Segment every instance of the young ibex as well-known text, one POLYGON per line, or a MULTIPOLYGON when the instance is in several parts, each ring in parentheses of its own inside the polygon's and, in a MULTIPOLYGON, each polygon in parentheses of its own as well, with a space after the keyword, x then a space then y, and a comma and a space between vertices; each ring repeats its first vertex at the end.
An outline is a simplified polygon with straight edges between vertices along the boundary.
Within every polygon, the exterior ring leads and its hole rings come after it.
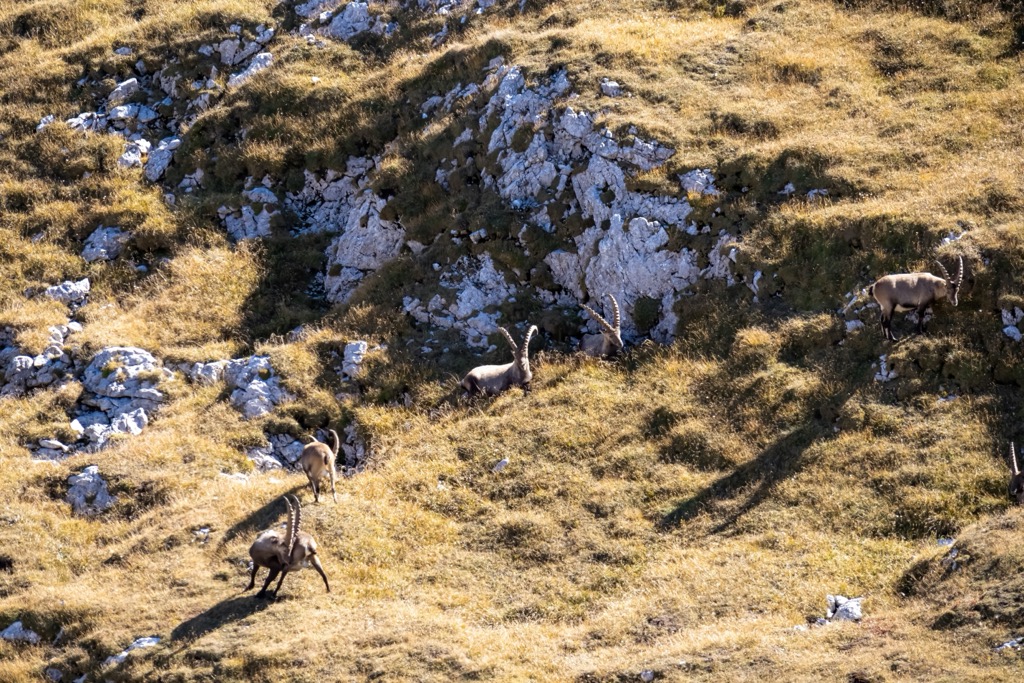
POLYGON ((257 594, 257 598, 265 597, 268 586, 280 572, 280 578, 273 594, 276 598, 284 578, 289 571, 296 571, 311 565, 322 576, 327 592, 331 592, 328 581, 317 555, 317 544, 311 534, 300 530, 301 520, 301 509, 298 499, 292 495, 285 495, 284 499, 288 509, 287 528, 283 535, 279 529, 272 529, 261 532, 250 548, 249 553, 253 561, 250 583, 245 590, 254 588, 256 575, 259 567, 267 567, 270 572, 262 588, 257 594))
POLYGON ((335 470, 337 457, 340 447, 340 441, 336 432, 331 428, 329 432, 335 442, 333 450, 326 444, 318 441, 315 437, 313 442, 306 444, 299 459, 300 466, 305 473, 314 492, 315 502, 319 502, 319 484, 324 475, 329 475, 332 495, 335 503, 337 502, 335 487, 336 474, 335 470))
POLYGON ((480 366, 469 371, 461 383, 462 388, 470 395, 481 393, 496 395, 513 386, 522 386, 524 391, 528 391, 532 376, 529 363, 528 349, 532 336, 539 330, 535 325, 530 327, 526 334, 521 348, 517 346, 508 331, 504 328, 499 328, 514 353, 514 361, 503 365, 492 365, 480 366))
POLYGON ((585 304, 581 304, 582 308, 601 326, 601 333, 596 335, 586 335, 581 339, 580 350, 589 356, 604 357, 613 355, 621 351, 624 345, 621 337, 620 312, 618 304, 614 296, 608 294, 614 319, 611 324, 595 311, 585 304))
POLYGON ((918 316, 917 332, 921 335, 924 331, 924 313, 935 301, 945 298, 954 306, 958 304, 957 297, 963 279, 963 259, 959 256, 957 275, 951 279, 941 262, 935 261, 944 277, 938 277, 929 273, 916 273, 888 275, 881 278, 867 289, 868 296, 873 296, 881 308, 881 326, 887 340, 898 341, 891 329, 893 311, 907 311, 915 308, 918 316))
POLYGON ((1011 476, 1008 489, 1009 497, 1017 504, 1024 504, 1024 474, 1021 473, 1016 457, 1014 444, 1011 442, 1010 454, 1011 460, 1011 476))

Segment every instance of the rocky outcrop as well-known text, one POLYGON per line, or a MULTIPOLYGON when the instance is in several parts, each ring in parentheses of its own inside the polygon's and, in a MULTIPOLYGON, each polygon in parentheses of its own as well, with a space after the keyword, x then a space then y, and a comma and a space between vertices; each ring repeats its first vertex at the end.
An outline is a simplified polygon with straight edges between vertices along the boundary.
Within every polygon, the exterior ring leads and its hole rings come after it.
POLYGON ((121 252, 130 235, 118 227, 104 227, 100 226, 87 238, 81 256, 87 262, 93 262, 102 260, 107 261, 115 259, 121 252))
POLYGON ((71 380, 75 367, 74 360, 65 348, 65 341, 70 334, 81 331, 82 327, 78 322, 70 322, 66 325, 54 326, 49 328, 50 335, 48 344, 41 354, 33 356, 25 355, 13 340, 13 330, 8 330, 0 335, 0 367, 2 371, 0 386, 0 396, 21 396, 33 389, 52 386, 56 383, 71 380))
POLYGON ((248 419, 259 417, 271 411, 276 406, 294 398, 280 386, 280 377, 274 373, 269 357, 263 356, 254 356, 246 358, 232 360, 224 365, 224 380, 232 391, 229 401, 248 419))
POLYGON ((455 329, 461 332, 470 346, 485 348, 489 345, 488 336, 496 332, 500 315, 495 307, 513 300, 516 290, 496 268, 489 254, 485 253, 477 257, 463 256, 441 274, 440 285, 450 293, 446 295, 437 294, 424 305, 419 298, 406 297, 403 302, 404 310, 419 322, 443 329, 455 329))
POLYGON ((71 475, 68 479, 70 486, 66 496, 66 501, 71 505, 74 512, 79 515, 90 516, 98 514, 106 510, 116 502, 116 498, 109 494, 107 482, 100 476, 98 466, 90 465, 78 474, 71 475))

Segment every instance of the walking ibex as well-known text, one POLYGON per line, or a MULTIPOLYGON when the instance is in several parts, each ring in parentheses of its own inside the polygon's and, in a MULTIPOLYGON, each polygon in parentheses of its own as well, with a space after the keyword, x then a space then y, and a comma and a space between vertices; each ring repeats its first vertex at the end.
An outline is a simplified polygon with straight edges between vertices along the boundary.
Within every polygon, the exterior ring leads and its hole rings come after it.
POLYGON ((336 472, 335 472, 337 456, 340 448, 340 441, 336 432, 331 428, 329 432, 334 441, 333 450, 324 443, 320 442, 314 438, 313 442, 306 444, 299 459, 299 464, 305 473, 314 492, 315 502, 319 502, 319 484, 324 475, 329 475, 332 495, 335 503, 337 502, 335 487, 336 472))
POLYGON ((608 294, 614 321, 610 323, 584 303, 580 306, 601 326, 601 333, 597 335, 586 335, 581 339, 580 350, 589 356, 604 357, 612 355, 622 350, 624 345, 621 337, 620 316, 619 306, 614 296, 608 294))
POLYGON ((481 393, 492 395, 498 394, 513 386, 521 386, 527 392, 532 378, 528 356, 529 344, 533 335, 537 332, 538 328, 533 324, 527 332, 521 348, 517 346, 508 331, 502 327, 498 328, 513 351, 514 361, 503 365, 487 365, 474 368, 465 376, 461 383, 462 388, 470 395, 481 393))
POLYGON ((280 572, 280 578, 274 592, 275 599, 287 573, 311 566, 320 574, 324 581, 327 592, 331 592, 328 581, 317 555, 317 544, 311 534, 300 530, 301 522, 301 507, 297 498, 292 495, 285 495, 284 500, 288 509, 287 529, 283 535, 279 529, 272 529, 261 532, 250 548, 249 553, 253 561, 250 584, 244 589, 248 591, 254 587, 256 574, 260 567, 267 567, 270 572, 262 588, 257 594, 257 598, 265 597, 268 586, 280 572))
POLYGON ((867 289, 868 296, 873 296, 881 308, 881 326, 886 339, 898 341, 891 329, 892 316, 895 311, 905 311, 916 309, 918 318, 917 331, 921 335, 924 331, 924 316, 926 311, 935 301, 945 298, 954 306, 958 304, 957 296, 963 279, 963 258, 958 256, 958 267, 956 276, 951 278, 941 262, 935 261, 944 277, 938 277, 929 273, 892 274, 882 277, 867 289))

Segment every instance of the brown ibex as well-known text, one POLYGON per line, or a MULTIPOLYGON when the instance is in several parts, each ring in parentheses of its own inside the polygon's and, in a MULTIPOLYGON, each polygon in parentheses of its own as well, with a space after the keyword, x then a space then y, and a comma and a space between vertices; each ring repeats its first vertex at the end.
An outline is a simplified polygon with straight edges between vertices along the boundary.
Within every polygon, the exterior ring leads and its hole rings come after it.
POLYGON ((1014 444, 1011 441, 1010 454, 1011 476, 1008 488, 1009 497, 1017 504, 1024 504, 1024 474, 1021 473, 1016 457, 1014 444))
POLYGON ((601 327, 601 333, 596 335, 586 335, 581 339, 580 350, 587 355, 598 357, 606 357, 622 351, 624 345, 621 337, 620 312, 618 304, 614 296, 608 293, 613 317, 613 324, 607 321, 595 311, 585 304, 580 305, 601 327))
POLYGON ((283 535, 279 529, 272 529, 261 532, 250 548, 249 553, 252 559, 251 580, 245 591, 254 588, 256 573, 261 566, 269 569, 269 574, 262 588, 257 594, 257 598, 265 598, 268 587, 275 577, 280 576, 274 594, 275 599, 287 573, 311 566, 320 574, 324 581, 327 592, 330 592, 328 580, 317 555, 317 544, 311 534, 301 531, 301 507, 297 498, 292 495, 285 495, 284 500, 288 509, 288 517, 286 530, 283 535))
POLYGON ((326 443, 318 441, 315 437, 313 442, 306 444, 299 459, 299 464, 306 475, 313 490, 315 502, 319 502, 319 485, 321 480, 325 475, 329 475, 333 500, 337 502, 335 487, 336 475, 336 461, 340 446, 340 440, 334 429, 328 430, 334 441, 333 451, 326 443))
POLYGON ((532 378, 528 356, 529 344, 533 335, 539 330, 534 324, 527 332, 521 348, 517 346, 508 331, 502 327, 498 328, 513 351, 514 360, 508 364, 479 366, 470 370, 460 384, 469 395, 481 394, 496 395, 513 386, 521 386, 527 392, 532 378))
POLYGON ((955 307, 958 303, 957 296, 963 279, 963 258, 958 256, 958 268, 955 278, 951 278, 941 262, 935 261, 944 277, 938 277, 929 273, 892 274, 882 277, 867 289, 867 293, 877 301, 881 309, 881 326, 886 339, 898 341, 891 329, 892 316, 895 311, 901 312, 916 309, 918 318, 917 329, 918 334, 924 333, 924 316, 926 311, 935 301, 945 298, 955 307))

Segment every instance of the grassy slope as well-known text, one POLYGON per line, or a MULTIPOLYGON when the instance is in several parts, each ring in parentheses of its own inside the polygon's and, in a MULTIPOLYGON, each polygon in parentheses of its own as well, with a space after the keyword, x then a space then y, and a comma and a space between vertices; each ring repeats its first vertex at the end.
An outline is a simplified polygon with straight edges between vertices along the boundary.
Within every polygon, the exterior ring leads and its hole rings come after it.
MULTIPOLYGON (((997 309, 1021 294, 1020 65, 1007 51, 1010 31, 995 13, 960 24, 904 13, 850 12, 816 1, 753 3, 738 17, 678 6, 563 3, 476 18, 443 49, 428 49, 439 19, 408 20, 394 43, 314 49, 283 35, 274 46, 276 66, 198 120, 174 176, 205 164, 211 185, 205 198, 170 212, 137 174, 112 171, 119 147, 103 137, 33 129, 43 115, 92 109, 92 94, 74 86, 84 72, 114 82, 124 68, 109 53, 127 42, 146 60, 190 52, 237 20, 254 24, 272 19, 271 2, 8 4, 1 5, 0 248, 4 253, 0 320, 36 351, 63 310, 23 297, 25 288, 89 274, 96 293, 85 311, 84 348, 137 343, 171 360, 201 360, 256 350, 270 352, 300 400, 270 420, 292 431, 355 420, 378 452, 372 470, 341 483, 340 503, 306 507, 306 522, 320 541, 334 592, 326 596, 313 573, 290 576, 280 601, 269 605, 240 594, 252 535, 282 518, 278 496, 291 490, 308 499, 300 474, 254 475, 244 484, 220 475, 249 469, 241 449, 258 441, 263 424, 243 423, 216 388, 177 388, 172 403, 140 437, 52 466, 30 464, 22 443, 56 432, 77 387, 0 402, 0 485, 12 494, 0 518, 0 551, 14 566, 0 573, 0 627, 17 618, 59 645, 26 648, 0 643, 0 680, 34 679, 48 665, 83 674, 139 636, 161 635, 163 642, 104 675, 111 680, 450 679, 633 679, 645 668, 668 680, 843 680, 999 680, 1019 675, 1016 657, 990 651, 1024 624, 1006 605, 1017 597, 1011 530, 1019 515, 1005 512, 1003 450, 1022 412, 1013 386, 1021 352, 1000 337, 997 309), (433 171, 464 124, 457 117, 423 127, 415 104, 470 79, 497 53, 539 74, 564 65, 581 93, 578 107, 598 111, 615 129, 631 124, 679 149, 666 170, 635 179, 638 186, 667 191, 674 173, 710 165, 723 179, 722 216, 700 207, 701 220, 745 236, 739 267, 756 264, 785 285, 780 303, 761 310, 743 293, 712 289, 681 304, 681 340, 673 350, 640 349, 618 364, 583 362, 551 352, 537 365, 534 393, 453 405, 451 376, 473 363, 453 354, 426 365, 403 349, 421 333, 395 317, 397 275, 384 270, 348 306, 325 313, 273 274, 300 253, 283 240, 260 249, 234 249, 219 233, 212 210, 249 175, 301 180, 301 169, 337 166, 348 154, 374 152, 397 137, 378 179, 415 237, 509 220, 496 200, 468 185, 447 199, 432 182, 433 171), (838 344, 840 322, 812 311, 837 307, 841 295, 887 269, 924 267, 957 220, 976 226, 956 247, 969 261, 969 293, 955 312, 939 306, 931 337, 909 340, 893 353, 906 367, 897 383, 875 385, 870 362, 887 349, 869 328, 838 344), (66 475, 92 462, 110 475, 120 503, 100 521, 73 519, 60 499, 66 475), (389 345, 370 359, 364 399, 335 400, 336 381, 321 369, 329 354, 357 334, 389 345), (87 266, 76 256, 82 239, 100 222, 136 231, 128 257, 161 265, 147 278, 124 266, 87 266), (800 632, 791 627, 821 613, 826 592, 867 595, 865 623, 800 632), (971 559, 962 573, 946 573, 935 538, 965 529, 958 544, 971 559), (833 192, 826 204, 784 203, 776 193, 786 183, 833 192), (287 345, 258 341, 306 320, 320 325, 311 338, 287 345), (636 96, 609 102, 591 92, 602 75, 616 79, 636 96), (413 410, 388 404, 405 384, 417 401, 413 410), (226 138, 241 120, 251 128, 244 145, 226 138), (959 400, 938 403, 939 390, 959 389, 959 400), (489 469, 504 456, 512 462, 499 476, 489 469)), ((458 253, 438 243, 414 267, 458 253)), ((516 246, 501 241, 488 247, 509 265, 516 246)))

